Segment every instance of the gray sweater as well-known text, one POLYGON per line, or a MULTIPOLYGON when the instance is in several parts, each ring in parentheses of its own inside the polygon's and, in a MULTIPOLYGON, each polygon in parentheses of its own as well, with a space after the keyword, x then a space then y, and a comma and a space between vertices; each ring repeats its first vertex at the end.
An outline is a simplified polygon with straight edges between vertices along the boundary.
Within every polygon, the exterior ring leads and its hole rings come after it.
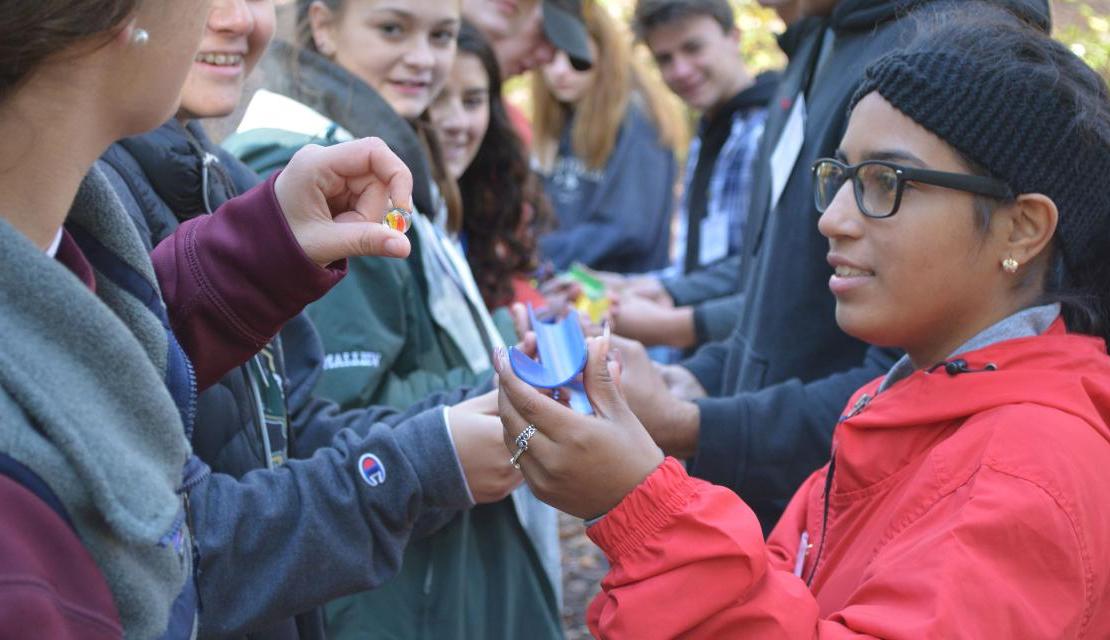
MULTIPOLYGON (((166 629, 170 608, 191 570, 188 533, 179 526, 183 505, 176 491, 189 450, 178 411, 165 386, 160 372, 166 367, 167 337, 160 321, 143 304, 98 275, 97 294, 0 219, 0 392, 0 448, 42 477, 62 501, 82 541, 107 579, 128 638, 157 638, 166 629), (158 544, 176 529, 186 534, 177 546, 158 544)), ((156 286, 153 270, 138 238, 102 177, 96 172, 84 181, 68 220, 90 233, 148 283, 156 286)))
MULTIPOLYGON (((170 606, 193 570, 188 530, 182 527, 182 501, 176 493, 189 449, 181 419, 159 373, 166 368, 167 339, 163 325, 146 307, 98 274, 97 297, 61 266, 0 220, 0 356, 0 449, 31 468, 57 493, 110 586, 129 638, 157 638, 166 627, 170 606), (175 530, 185 534, 178 544, 158 546, 175 530)), ((240 480, 214 473, 193 486, 188 495, 190 529, 196 531, 202 635, 217 637, 240 634, 343 594, 375 587, 394 574, 416 519, 430 511, 469 507, 468 493, 443 422, 442 405, 460 398, 443 396, 403 414, 389 411, 367 414, 309 460, 292 462, 276 471, 258 470, 240 480)), ((156 289, 156 280, 144 247, 102 175, 94 170, 84 185, 69 217, 156 289)))

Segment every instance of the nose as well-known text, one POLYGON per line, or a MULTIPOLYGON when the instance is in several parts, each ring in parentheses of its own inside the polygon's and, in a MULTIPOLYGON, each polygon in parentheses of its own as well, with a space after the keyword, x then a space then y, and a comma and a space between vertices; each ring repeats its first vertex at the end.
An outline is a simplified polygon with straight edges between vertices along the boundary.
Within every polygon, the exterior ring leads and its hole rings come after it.
POLYGON ((840 187, 833 199, 818 220, 818 230, 825 237, 829 239, 860 237, 862 229, 862 214, 859 210, 855 199, 851 180, 846 180, 840 187))
POLYGON ((544 74, 549 77, 552 81, 556 81, 567 73, 570 73, 572 68, 566 53, 561 51, 557 51, 548 62, 544 63, 543 68, 544 74))
POLYGON ((670 74, 673 79, 679 81, 686 81, 692 74, 695 66, 681 54, 675 54, 672 60, 670 68, 670 74))
POLYGON ((665 65, 660 67, 661 76, 666 84, 675 92, 681 94, 691 82, 694 68, 689 62, 679 55, 675 53, 665 65))
POLYGON ((437 109, 438 113, 436 118, 438 127, 446 134, 456 134, 462 131, 465 126, 463 115, 462 100, 455 97, 451 97, 443 100, 437 109))
POLYGON ((403 57, 403 62, 410 67, 419 70, 424 70, 432 68, 435 63, 435 59, 433 50, 428 38, 422 37, 413 38, 403 57))
POLYGON ((250 34, 254 28, 253 16, 247 5, 247 0, 215 0, 210 11, 207 23, 209 29, 216 32, 235 34, 250 34))

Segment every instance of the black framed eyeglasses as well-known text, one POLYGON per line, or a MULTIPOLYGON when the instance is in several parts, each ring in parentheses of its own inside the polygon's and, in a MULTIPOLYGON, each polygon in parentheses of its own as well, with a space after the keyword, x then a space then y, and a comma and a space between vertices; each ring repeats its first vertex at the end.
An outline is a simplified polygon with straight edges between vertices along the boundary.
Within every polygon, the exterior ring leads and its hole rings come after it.
POLYGON ((903 194, 905 182, 912 181, 963 191, 1007 201, 1015 197, 1013 191, 1006 183, 994 178, 908 167, 881 160, 868 160, 855 165, 848 165, 833 158, 821 158, 813 166, 815 203, 819 212, 824 213, 846 181, 851 180, 857 205, 863 214, 872 218, 885 218, 894 215, 898 210, 903 194))

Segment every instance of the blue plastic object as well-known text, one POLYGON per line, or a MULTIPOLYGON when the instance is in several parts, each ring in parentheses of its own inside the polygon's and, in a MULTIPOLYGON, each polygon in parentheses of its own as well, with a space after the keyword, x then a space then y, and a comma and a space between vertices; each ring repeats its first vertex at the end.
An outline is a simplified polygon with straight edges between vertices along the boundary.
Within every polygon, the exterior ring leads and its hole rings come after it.
POLYGON ((533 386, 543 388, 557 388, 566 386, 584 369, 587 358, 586 341, 580 325, 577 312, 573 310, 560 320, 549 322, 538 320, 533 309, 529 304, 528 311, 533 331, 536 337, 539 361, 534 360, 514 347, 510 347, 508 353, 511 366, 518 377, 533 386))

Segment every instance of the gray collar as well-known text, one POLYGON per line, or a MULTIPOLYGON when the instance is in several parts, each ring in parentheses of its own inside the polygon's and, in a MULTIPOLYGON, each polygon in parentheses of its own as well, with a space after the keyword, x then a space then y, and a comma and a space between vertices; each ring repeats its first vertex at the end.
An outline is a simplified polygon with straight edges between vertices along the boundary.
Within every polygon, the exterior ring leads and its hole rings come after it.
MULTIPOLYGON (((968 352, 980 349, 996 343, 1008 340, 1039 335, 1045 332, 1060 314, 1060 304, 1054 303, 1024 309, 1002 320, 979 333, 949 355, 949 358, 968 352)), ((908 356, 904 355, 893 365, 880 386, 878 392, 884 391, 897 382, 913 373, 915 369, 908 356)))

